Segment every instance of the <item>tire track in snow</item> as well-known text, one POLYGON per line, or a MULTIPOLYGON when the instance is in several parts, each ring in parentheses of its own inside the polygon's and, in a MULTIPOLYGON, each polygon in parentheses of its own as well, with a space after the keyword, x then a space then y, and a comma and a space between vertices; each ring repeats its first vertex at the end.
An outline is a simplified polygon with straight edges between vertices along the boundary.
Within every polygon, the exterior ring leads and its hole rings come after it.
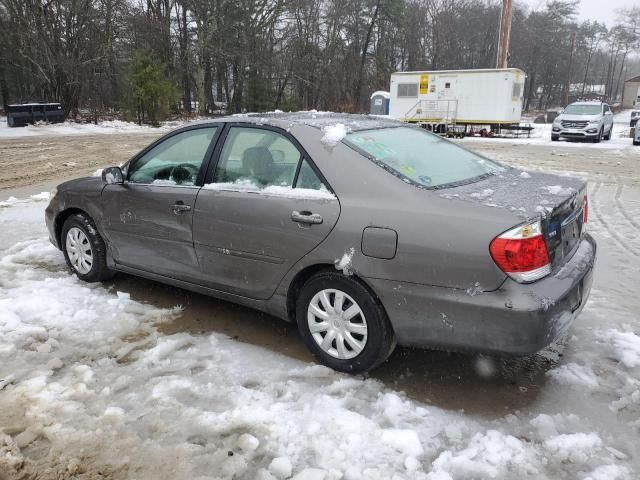
POLYGON ((615 202, 617 207, 620 212, 625 218, 635 229, 640 230, 640 224, 633 219, 633 218, 627 211, 623 204, 623 200, 621 200, 623 190, 624 186, 618 177, 617 180, 617 186, 615 196, 615 202))
POLYGON ((640 258, 640 253, 617 234, 603 217, 600 212, 596 199, 597 194, 600 189, 602 182, 598 182, 594 188, 591 195, 592 199, 593 212, 596 218, 601 224, 614 241, 623 249, 635 256, 640 258))

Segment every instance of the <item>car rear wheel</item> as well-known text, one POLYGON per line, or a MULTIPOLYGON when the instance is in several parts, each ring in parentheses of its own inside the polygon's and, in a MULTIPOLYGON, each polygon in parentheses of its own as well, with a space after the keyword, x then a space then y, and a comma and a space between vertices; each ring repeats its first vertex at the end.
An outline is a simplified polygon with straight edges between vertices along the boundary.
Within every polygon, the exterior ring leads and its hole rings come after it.
POLYGON ((335 272, 323 272, 312 277, 304 285, 297 300, 296 317, 301 336, 309 349, 319 362, 335 370, 348 373, 361 373, 371 370, 388 358, 396 344, 395 337, 385 311, 375 296, 370 293, 365 286, 356 280, 335 272))
POLYGON ((106 264, 106 247, 93 222, 89 217, 83 214, 73 214, 64 223, 61 234, 61 241, 66 262, 71 271, 80 279, 87 282, 97 282, 107 280, 113 277, 114 273, 106 264))

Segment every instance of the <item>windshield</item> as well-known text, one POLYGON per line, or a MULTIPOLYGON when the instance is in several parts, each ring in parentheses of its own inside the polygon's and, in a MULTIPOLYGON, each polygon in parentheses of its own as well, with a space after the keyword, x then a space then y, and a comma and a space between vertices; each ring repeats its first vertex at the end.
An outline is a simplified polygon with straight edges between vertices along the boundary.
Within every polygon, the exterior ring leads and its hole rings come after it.
POLYGON ((397 127, 362 131, 349 133, 344 141, 364 152, 402 176, 418 184, 432 188, 458 183, 465 183, 475 178, 496 172, 502 169, 499 165, 422 129, 410 127, 397 127))
POLYGON ((565 114, 580 115, 596 115, 602 113, 602 109, 600 105, 570 105, 566 107, 563 113, 565 114))

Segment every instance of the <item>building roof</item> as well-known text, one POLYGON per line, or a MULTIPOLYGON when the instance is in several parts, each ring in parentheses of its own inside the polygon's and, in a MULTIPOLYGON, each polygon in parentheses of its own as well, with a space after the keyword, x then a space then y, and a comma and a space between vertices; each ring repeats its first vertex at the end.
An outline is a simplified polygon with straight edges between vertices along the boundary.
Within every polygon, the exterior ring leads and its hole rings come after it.
POLYGON ((625 83, 640 83, 640 76, 636 76, 626 80, 625 83))

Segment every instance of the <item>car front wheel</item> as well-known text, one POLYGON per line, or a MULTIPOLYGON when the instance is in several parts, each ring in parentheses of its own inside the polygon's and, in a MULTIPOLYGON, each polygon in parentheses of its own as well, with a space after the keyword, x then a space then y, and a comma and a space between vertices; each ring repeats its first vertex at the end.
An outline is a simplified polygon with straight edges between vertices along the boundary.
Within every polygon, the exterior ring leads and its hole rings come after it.
POLYGON ((304 342, 319 362, 335 370, 348 373, 361 373, 371 370, 388 358, 395 346, 395 337, 385 311, 376 298, 358 281, 342 274, 331 272, 324 272, 314 276, 306 282, 297 300, 296 316, 299 329, 304 342))
POLYGON ((602 127, 599 132, 597 136, 592 139, 593 143, 600 143, 603 137, 604 131, 604 127, 602 127))
POLYGON ((113 277, 114 273, 106 264, 106 247, 93 222, 89 217, 83 214, 73 214, 64 223, 61 234, 63 250, 66 262, 71 271, 77 275, 79 279, 88 282, 97 282, 107 280, 113 277))

